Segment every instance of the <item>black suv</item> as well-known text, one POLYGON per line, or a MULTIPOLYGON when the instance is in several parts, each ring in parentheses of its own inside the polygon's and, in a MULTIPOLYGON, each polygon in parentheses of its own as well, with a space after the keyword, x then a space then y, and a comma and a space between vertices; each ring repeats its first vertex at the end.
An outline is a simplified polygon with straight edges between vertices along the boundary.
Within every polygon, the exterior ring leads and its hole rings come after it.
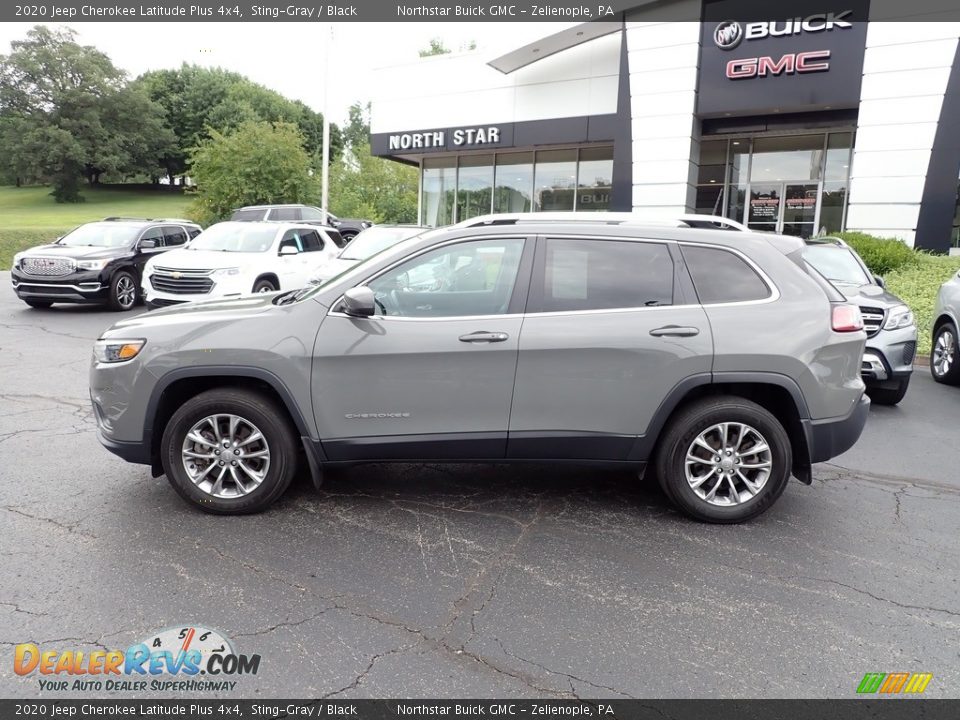
POLYGON ((145 262, 155 254, 183 245, 201 232, 200 226, 187 220, 173 219, 147 219, 108 217, 103 220, 82 225, 50 244, 34 247, 15 255, 11 275, 13 288, 18 297, 33 308, 48 308, 54 303, 105 303, 111 310, 130 310, 140 298, 141 274, 145 262))
POLYGON ((342 248, 359 233, 374 224, 372 221, 359 219, 341 219, 318 207, 295 204, 281 204, 279 205, 267 205, 247 206, 234 210, 230 217, 230 221, 276 221, 322 225, 337 245, 342 248))

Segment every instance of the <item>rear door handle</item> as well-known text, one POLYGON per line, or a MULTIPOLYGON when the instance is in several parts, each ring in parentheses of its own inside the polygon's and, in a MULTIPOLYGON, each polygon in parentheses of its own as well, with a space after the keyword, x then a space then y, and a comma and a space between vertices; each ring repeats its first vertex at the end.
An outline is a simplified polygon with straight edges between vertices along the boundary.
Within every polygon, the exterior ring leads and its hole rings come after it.
POLYGON ((476 343, 482 343, 505 342, 509 337, 508 333, 501 332, 495 332, 480 331, 460 336, 459 340, 463 342, 476 343))
POLYGON ((649 332, 650 335, 656 337, 692 337, 699 334, 699 329, 694 327, 684 326, 669 325, 654 329, 649 332))

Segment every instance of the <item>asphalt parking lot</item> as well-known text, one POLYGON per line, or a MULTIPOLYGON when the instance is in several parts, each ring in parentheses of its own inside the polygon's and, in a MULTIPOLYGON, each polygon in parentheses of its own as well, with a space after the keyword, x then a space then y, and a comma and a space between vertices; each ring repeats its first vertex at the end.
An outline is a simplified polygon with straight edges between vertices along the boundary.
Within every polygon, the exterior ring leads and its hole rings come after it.
POLYGON ((39 693, 36 675, 21 678, 12 671, 13 646, 24 641, 71 650, 123 649, 162 628, 197 624, 222 630, 241 652, 262 655, 259 674, 236 679, 235 697, 852 697, 864 672, 933 672, 927 697, 960 697, 960 552, 960 479, 956 434, 960 389, 941 389, 922 368, 900 408, 874 408, 861 444, 830 464, 817 466, 812 488, 793 481, 775 508, 752 524, 728 527, 697 525, 672 510, 655 487, 640 484, 629 473, 560 467, 368 466, 331 473, 322 494, 303 481, 265 515, 236 518, 207 516, 187 508, 165 482, 107 453, 97 443, 86 391, 91 342, 119 316, 95 309, 66 306, 32 311, 16 299, 3 272, 0 289, 0 697, 111 696, 105 693, 39 693))

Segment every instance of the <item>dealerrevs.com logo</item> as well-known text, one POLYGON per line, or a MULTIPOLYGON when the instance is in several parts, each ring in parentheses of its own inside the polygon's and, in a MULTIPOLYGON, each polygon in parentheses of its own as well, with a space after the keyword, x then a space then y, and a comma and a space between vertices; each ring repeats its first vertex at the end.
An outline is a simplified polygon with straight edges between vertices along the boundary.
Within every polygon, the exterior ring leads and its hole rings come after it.
POLYGON ((237 653, 231 640, 218 631, 198 626, 188 626, 164 629, 123 650, 102 650, 87 652, 79 650, 41 647, 33 643, 21 643, 14 647, 14 672, 21 676, 38 675, 39 689, 49 691, 79 691, 142 692, 147 690, 196 692, 233 690, 238 682, 227 678, 258 673, 261 660, 260 654, 246 655, 237 653))

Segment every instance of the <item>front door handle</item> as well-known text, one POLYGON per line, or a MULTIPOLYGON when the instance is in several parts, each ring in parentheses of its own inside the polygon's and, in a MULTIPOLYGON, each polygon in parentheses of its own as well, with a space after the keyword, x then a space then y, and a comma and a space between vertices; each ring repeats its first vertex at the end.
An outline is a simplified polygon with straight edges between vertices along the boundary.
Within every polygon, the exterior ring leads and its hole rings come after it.
POLYGON ((501 332, 495 332, 480 331, 460 336, 459 340, 463 342, 476 343, 482 343, 505 342, 509 337, 508 333, 501 332))
POLYGON ((699 329, 694 327, 684 326, 669 325, 650 330, 649 335, 656 337, 692 337, 699 334, 699 329))

